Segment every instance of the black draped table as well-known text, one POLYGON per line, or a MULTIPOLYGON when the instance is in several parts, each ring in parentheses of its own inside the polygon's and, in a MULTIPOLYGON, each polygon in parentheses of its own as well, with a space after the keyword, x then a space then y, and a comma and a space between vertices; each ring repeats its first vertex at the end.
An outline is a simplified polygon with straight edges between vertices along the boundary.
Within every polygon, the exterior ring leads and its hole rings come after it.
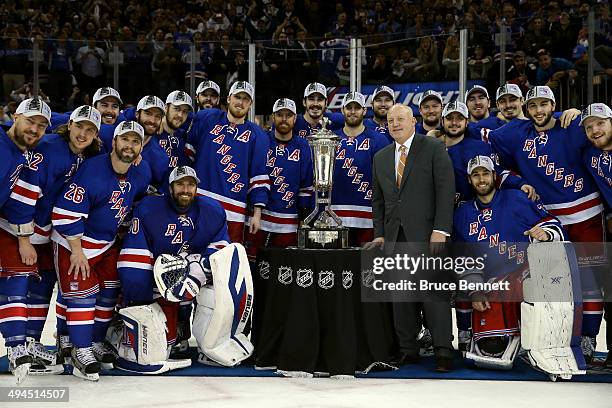
POLYGON ((332 375, 353 375, 357 371, 364 371, 380 362, 387 362, 393 353, 394 341, 390 303, 361 303, 361 283, 360 254, 358 249, 322 250, 283 248, 267 248, 260 251, 253 276, 255 287, 255 297, 252 338, 255 345, 256 367, 273 367, 283 371, 314 373, 323 372, 332 375))

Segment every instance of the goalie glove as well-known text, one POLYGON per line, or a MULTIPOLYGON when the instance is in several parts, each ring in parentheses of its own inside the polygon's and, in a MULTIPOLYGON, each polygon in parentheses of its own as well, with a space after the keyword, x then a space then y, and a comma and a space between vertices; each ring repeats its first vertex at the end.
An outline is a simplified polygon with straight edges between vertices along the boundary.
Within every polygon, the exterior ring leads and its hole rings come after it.
POLYGON ((199 289, 210 280, 210 269, 206 267, 205 260, 198 254, 188 255, 184 254, 182 255, 161 254, 156 260, 153 270, 155 281, 161 295, 167 300, 173 302, 178 302, 191 300, 199 293, 199 289))

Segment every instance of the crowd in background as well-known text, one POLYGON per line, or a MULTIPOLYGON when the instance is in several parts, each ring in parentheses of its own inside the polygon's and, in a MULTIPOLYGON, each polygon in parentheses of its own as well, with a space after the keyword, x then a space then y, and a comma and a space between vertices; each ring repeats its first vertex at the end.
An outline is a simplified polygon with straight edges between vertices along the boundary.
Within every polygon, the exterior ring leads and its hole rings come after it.
POLYGON ((349 75, 348 38, 360 37, 367 48, 362 63, 363 83, 381 84, 386 83, 457 80, 459 71, 459 29, 468 28, 468 79, 483 79, 492 90, 499 81, 499 50, 501 38, 505 38, 508 52, 506 79, 518 84, 524 91, 535 85, 547 85, 554 89, 586 76, 588 42, 587 19, 590 9, 595 11, 595 70, 612 77, 612 18, 607 0, 523 0, 519 1, 467 0, 364 0, 342 1, 305 0, 254 0, 249 3, 236 0, 154 0, 146 1, 90 0, 85 3, 65 0, 24 0, 5 3, 0 11, 0 71, 2 75, 0 99, 5 105, 0 112, 0 122, 10 120, 18 102, 33 94, 34 61, 38 61, 41 96, 48 99, 53 110, 61 111, 90 102, 91 94, 100 86, 113 83, 113 61, 119 64, 119 88, 127 104, 133 104, 143 92, 165 95, 178 87, 188 90, 192 74, 196 84, 208 77, 221 85, 223 95, 231 82, 248 79, 247 44, 257 43, 257 80, 262 106, 270 106, 273 99, 282 94, 298 100, 306 84, 317 79, 328 86, 347 84, 349 75))

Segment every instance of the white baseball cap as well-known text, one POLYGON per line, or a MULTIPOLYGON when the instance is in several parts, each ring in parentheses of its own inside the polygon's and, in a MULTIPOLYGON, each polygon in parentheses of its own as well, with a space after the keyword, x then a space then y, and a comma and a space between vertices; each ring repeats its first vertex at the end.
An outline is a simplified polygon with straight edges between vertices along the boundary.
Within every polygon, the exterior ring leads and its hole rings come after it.
POLYGON ((327 98, 327 91, 326 87, 322 84, 317 82, 313 82, 313 83, 308 84, 304 91, 304 98, 306 98, 312 94, 315 93, 320 93, 326 100, 327 98))
POLYGON ((92 101, 92 105, 94 105, 99 101, 107 97, 113 97, 117 99, 120 105, 124 104, 123 103, 122 100, 118 91, 111 87, 104 87, 97 89, 97 90, 94 94, 92 101))
POLYGON ((229 94, 230 95, 235 95, 239 93, 243 92, 247 93, 252 100, 254 96, 254 89, 252 85, 246 81, 238 81, 233 83, 230 89, 229 94))
POLYGON ((175 106, 188 105, 191 109, 192 105, 192 99, 185 91, 175 90, 168 95, 166 99, 166 104, 171 104, 175 106))
POLYGON ((502 97, 506 95, 511 95, 515 96, 519 98, 522 98, 523 96, 522 92, 519 86, 515 84, 506 84, 499 87, 496 92, 496 101, 500 99, 502 97))
POLYGON ((381 85, 375 89, 372 95, 372 100, 374 100, 379 94, 384 93, 388 93, 393 100, 395 101, 395 97, 393 89, 387 86, 383 85, 381 85))
POLYGON ((539 98, 543 98, 551 100, 553 102, 555 102, 555 97, 553 91, 547 86, 536 86, 528 91, 525 99, 525 103, 532 99, 539 98))
POLYGON ((474 85, 472 88, 467 91, 466 92, 464 100, 467 101, 470 95, 475 92, 480 92, 484 94, 487 99, 490 99, 488 92, 486 88, 480 85, 474 85))
POLYGON ((209 80, 208 80, 201 82, 198 86, 196 90, 196 95, 198 95, 202 93, 208 89, 213 89, 219 96, 220 94, 220 88, 218 84, 213 81, 209 80))
POLYGON ((91 106, 87 105, 84 105, 79 107, 72 112, 70 116, 70 121, 74 122, 89 121, 99 130, 101 125, 101 115, 99 111, 91 106))
POLYGON ((296 106, 295 102, 291 99, 287 98, 280 98, 282 99, 277 99, 273 107, 273 113, 275 113, 281 110, 286 109, 290 111, 294 114, 298 113, 297 112, 296 106))
POLYGON ((144 142, 144 128, 140 124, 135 121, 121 121, 117 126, 114 131, 113 139, 117 137, 130 132, 136 132, 144 142))
POLYGON ((359 104, 362 108, 365 107, 366 102, 365 101, 365 96, 359 92, 349 92, 343 97, 342 108, 346 107, 349 103, 355 102, 359 104))
POLYGON ((161 99, 156 96, 152 95, 143 96, 139 101, 137 105, 137 112, 141 110, 146 110, 152 108, 157 108, 164 112, 165 112, 165 105, 161 99))
POLYGON ((432 90, 428 90, 422 94, 420 99, 419 102, 419 107, 426 99, 430 98, 434 98, 438 100, 442 105, 443 102, 442 97, 440 93, 436 91, 432 90))
POLYGON ((47 103, 42 100, 38 98, 30 98, 22 101, 18 106, 14 114, 20 114, 26 117, 39 116, 43 116, 50 124, 51 114, 51 110, 47 103))
POLYGON ((197 175, 196 171, 192 168, 188 166, 180 166, 173 169, 169 176, 169 184, 173 184, 172 183, 186 177, 193 177, 199 185, 200 180, 197 175))
POLYGON ((593 103, 583 110, 581 116, 580 125, 582 125, 585 120, 591 117, 596 117, 606 119, 612 119, 612 109, 604 103, 593 103))
POLYGON ((469 118, 469 112, 467 107, 465 103, 459 101, 455 101, 447 104, 444 108, 442 112, 442 117, 445 117, 451 113, 456 112, 460 113, 463 116, 467 119, 469 118))
POLYGON ((491 158, 487 156, 480 155, 473 157, 468 163, 467 172, 469 176, 475 169, 479 167, 483 167, 488 170, 492 172, 494 171, 494 166, 493 162, 491 158))

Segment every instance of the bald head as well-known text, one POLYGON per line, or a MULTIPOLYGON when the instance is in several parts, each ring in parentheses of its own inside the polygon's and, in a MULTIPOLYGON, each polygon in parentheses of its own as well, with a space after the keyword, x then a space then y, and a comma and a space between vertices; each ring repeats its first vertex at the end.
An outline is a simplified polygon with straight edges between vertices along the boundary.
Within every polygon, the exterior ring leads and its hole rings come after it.
POLYGON ((397 143, 402 144, 410 138, 415 132, 415 128, 416 120, 414 119, 412 109, 406 105, 398 103, 392 106, 387 115, 389 133, 397 143))

